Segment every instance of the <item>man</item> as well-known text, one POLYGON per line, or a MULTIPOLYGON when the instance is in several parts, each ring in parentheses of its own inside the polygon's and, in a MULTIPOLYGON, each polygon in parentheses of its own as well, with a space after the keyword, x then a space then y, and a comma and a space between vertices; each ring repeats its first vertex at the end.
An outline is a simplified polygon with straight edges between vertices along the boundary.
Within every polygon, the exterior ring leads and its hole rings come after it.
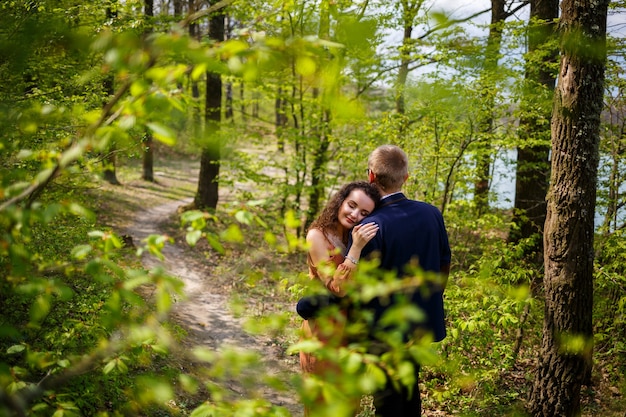
MULTIPOLYGON (((419 338, 427 334, 435 341, 441 341, 446 335, 444 319, 443 294, 450 268, 451 254, 447 234, 442 215, 437 208, 427 203, 407 199, 401 190, 408 177, 408 158, 403 150, 394 145, 383 145, 374 150, 369 156, 368 165, 369 182, 374 184, 380 189, 382 196, 380 207, 370 216, 364 219, 363 223, 375 222, 379 227, 377 234, 362 250, 361 258, 379 258, 381 270, 393 271, 398 279, 415 276, 423 279, 415 291, 398 291, 391 297, 377 297, 363 306, 364 310, 372 312, 373 318, 369 336, 373 353, 381 354, 390 348, 380 330, 391 329, 384 317, 385 313, 405 299, 418 308, 425 316, 418 322, 400 324, 393 329, 400 331, 404 342, 419 343, 419 338)), ((421 416, 421 402, 418 383, 419 363, 409 358, 415 369, 415 379, 411 386, 397 386, 388 376, 386 387, 373 394, 376 409, 376 416, 390 417, 421 416)))

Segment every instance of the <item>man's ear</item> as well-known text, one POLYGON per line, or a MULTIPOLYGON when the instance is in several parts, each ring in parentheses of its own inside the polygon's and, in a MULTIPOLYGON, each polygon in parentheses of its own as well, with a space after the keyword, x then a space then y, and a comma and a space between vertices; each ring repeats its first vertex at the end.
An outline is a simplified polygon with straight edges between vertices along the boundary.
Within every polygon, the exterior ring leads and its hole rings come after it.
POLYGON ((376 178, 376 174, 374 173, 370 170, 368 174, 368 180, 370 184, 374 183, 376 178))
POLYGON ((403 184, 406 182, 409 176, 408 172, 404 177, 403 184))

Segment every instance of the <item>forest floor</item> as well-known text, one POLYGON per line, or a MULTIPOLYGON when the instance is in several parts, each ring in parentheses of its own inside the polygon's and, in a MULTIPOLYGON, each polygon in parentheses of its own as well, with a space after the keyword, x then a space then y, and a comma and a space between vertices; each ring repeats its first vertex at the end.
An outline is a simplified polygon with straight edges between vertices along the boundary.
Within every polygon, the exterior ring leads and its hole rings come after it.
MULTIPOLYGON (((190 347, 199 346, 217 350, 224 349, 241 349, 254 352, 263 360, 260 373, 272 374, 281 379, 289 386, 289 378, 299 371, 299 363, 296 356, 285 354, 287 343, 282 343, 269 335, 252 334, 244 329, 245 316, 234 311, 230 301, 234 287, 233 280, 240 281, 242 263, 254 261, 249 259, 236 259, 240 256, 226 257, 218 256, 205 248, 192 248, 186 243, 184 233, 180 226, 179 211, 193 201, 200 163, 192 161, 174 162, 174 165, 155 170, 155 183, 139 180, 141 167, 135 166, 131 173, 117 172, 122 185, 102 184, 103 190, 107 197, 100 210, 105 225, 112 227, 117 234, 131 237, 135 246, 150 235, 167 235, 174 241, 164 247, 162 261, 146 253, 142 255, 141 262, 146 270, 162 266, 169 274, 183 281, 186 298, 175 303, 170 319, 184 330, 183 344, 190 347)), ((294 388, 291 392, 279 391, 266 387, 257 388, 254 395, 270 401, 273 405, 287 408, 294 417, 301 416, 303 411, 294 388)), ((236 380, 227 381, 227 390, 243 399, 251 394, 236 380)), ((220 194, 220 201, 228 201, 230 196, 225 192, 220 194)), ((182 368, 193 369, 194 363, 181 363, 182 368)), ((285 304, 284 309, 294 308, 285 304)), ((169 405, 177 409, 176 404, 169 405)))

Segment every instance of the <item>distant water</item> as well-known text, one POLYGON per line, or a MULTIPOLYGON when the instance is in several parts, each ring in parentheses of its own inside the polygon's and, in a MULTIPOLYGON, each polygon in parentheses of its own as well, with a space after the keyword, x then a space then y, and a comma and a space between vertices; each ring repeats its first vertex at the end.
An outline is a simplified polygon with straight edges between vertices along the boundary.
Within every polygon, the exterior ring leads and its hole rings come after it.
MULTIPOLYGON (((507 150, 498 152, 494 161, 493 176, 491 186, 491 191, 496 197, 492 205, 500 209, 510 209, 514 207, 515 191, 515 163, 517 154, 517 150, 507 150)), ((603 207, 596 207, 595 226, 597 228, 601 226, 604 219, 605 211, 603 207)), ((618 215, 618 222, 626 223, 626 210, 622 210, 618 215)), ((626 193, 626 187, 623 188, 621 193, 626 193)))

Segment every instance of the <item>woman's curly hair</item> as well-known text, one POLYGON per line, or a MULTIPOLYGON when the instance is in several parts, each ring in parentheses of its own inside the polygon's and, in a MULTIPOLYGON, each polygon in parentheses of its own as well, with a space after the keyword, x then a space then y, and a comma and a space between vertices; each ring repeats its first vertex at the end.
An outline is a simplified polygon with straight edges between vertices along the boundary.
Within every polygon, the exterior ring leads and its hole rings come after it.
MULTIPOLYGON (((377 187, 365 181, 355 181, 345 185, 332 196, 317 218, 312 222, 308 229, 316 228, 320 230, 325 234, 330 230, 334 230, 337 225, 339 209, 344 201, 350 194, 353 190, 358 189, 362 190, 365 194, 373 200, 376 208, 380 205, 381 193, 377 187)), ((344 244, 348 244, 349 230, 341 237, 344 244)))

